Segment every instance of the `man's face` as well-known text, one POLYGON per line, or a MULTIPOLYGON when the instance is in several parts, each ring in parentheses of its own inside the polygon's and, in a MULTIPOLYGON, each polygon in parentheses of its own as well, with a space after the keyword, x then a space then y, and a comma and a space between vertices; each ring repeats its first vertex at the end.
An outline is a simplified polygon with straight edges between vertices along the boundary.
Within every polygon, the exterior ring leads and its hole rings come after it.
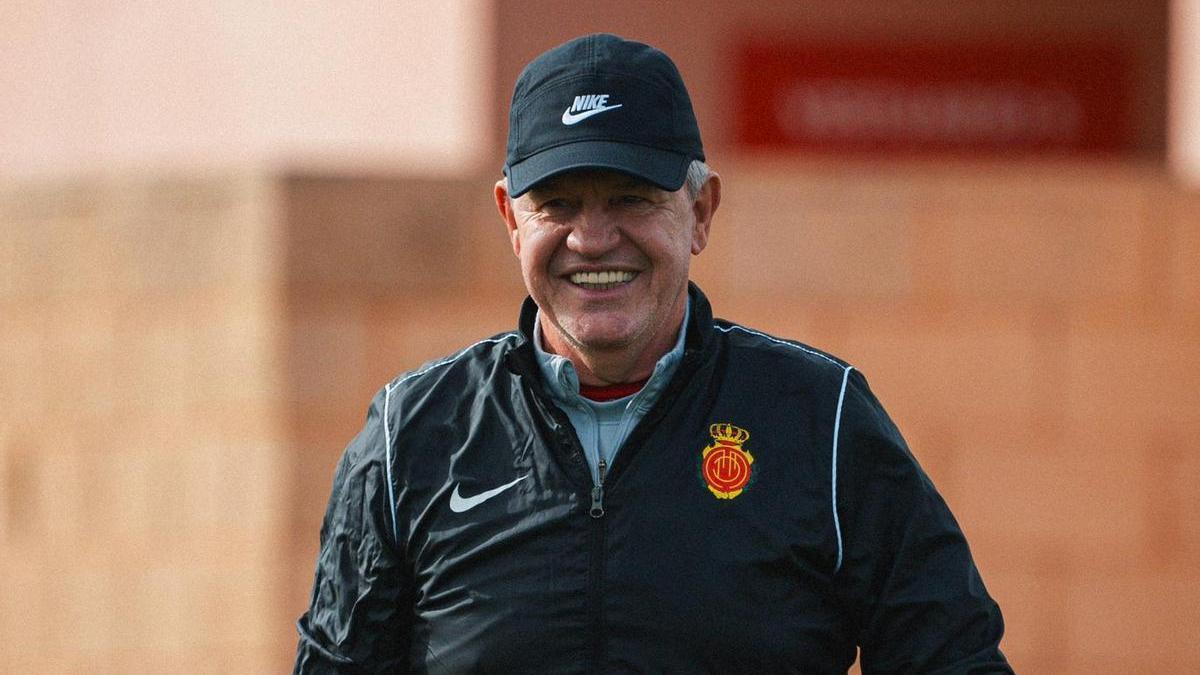
POLYGON ((502 181, 496 185, 497 204, 507 223, 513 249, 519 259, 525 284, 549 325, 543 325, 547 346, 559 353, 622 353, 635 359, 647 352, 665 352, 673 341, 684 310, 690 258, 705 248, 717 186, 707 186, 696 200, 689 199, 685 188, 671 193, 617 171, 589 170, 569 173, 544 181, 510 203, 502 181))

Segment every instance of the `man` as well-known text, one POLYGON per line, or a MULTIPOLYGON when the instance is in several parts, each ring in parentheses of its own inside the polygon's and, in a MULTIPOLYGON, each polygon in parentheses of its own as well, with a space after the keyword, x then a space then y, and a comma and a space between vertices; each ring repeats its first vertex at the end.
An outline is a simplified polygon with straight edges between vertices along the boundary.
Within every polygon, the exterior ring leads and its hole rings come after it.
POLYGON ((690 100, 674 64, 659 50, 609 35, 590 35, 565 44, 533 60, 519 78, 512 101, 505 178, 495 185, 495 198, 529 291, 516 332, 495 336, 396 379, 375 397, 366 425, 340 462, 325 522, 311 609, 301 618, 297 672, 846 672, 860 647, 863 672, 1010 672, 998 647, 1003 625, 953 518, 858 372, 826 353, 713 318, 707 299, 688 279, 690 257, 705 250, 722 183, 707 167, 690 100))

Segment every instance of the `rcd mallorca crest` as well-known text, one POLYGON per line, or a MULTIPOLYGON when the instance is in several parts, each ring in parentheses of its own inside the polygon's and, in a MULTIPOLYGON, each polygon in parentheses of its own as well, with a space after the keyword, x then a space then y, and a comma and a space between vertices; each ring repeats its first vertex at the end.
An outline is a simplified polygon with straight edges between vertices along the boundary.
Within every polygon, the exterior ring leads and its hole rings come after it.
POLYGON ((703 449, 701 460, 701 474, 705 481, 709 490, 719 499, 733 499, 742 493, 750 480, 754 458, 742 445, 749 439, 749 432, 726 422, 710 425, 710 433, 714 442, 703 449))

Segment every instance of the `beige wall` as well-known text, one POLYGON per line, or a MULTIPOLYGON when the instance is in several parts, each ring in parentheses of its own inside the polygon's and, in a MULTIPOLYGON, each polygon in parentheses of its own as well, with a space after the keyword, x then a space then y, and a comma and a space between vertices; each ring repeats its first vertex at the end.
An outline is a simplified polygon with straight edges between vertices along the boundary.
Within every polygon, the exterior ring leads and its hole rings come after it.
POLYGON ((485 1, 344 3, 170 2, 85 2, 47 0, 0 4, 0 176, 55 175, 95 170, 290 164, 406 167, 445 175, 476 165, 480 146, 490 137, 487 66, 492 48, 485 1))
POLYGON ((0 514, 0 634, 5 672, 266 672, 280 664, 280 573, 278 543, 284 518, 283 468, 290 464, 278 423, 281 241, 271 185, 258 176, 127 176, 19 184, 0 191, 0 514))

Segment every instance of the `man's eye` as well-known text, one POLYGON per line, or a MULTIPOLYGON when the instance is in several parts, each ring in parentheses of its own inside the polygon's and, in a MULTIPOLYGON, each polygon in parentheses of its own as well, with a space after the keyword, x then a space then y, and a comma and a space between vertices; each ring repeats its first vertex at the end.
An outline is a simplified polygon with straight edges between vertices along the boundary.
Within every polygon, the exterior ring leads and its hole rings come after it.
POLYGON ((566 199, 558 198, 547 200, 541 204, 539 208, 544 211, 547 210, 555 211, 565 209, 569 207, 569 203, 566 199))
POLYGON ((624 205, 638 205, 646 202, 647 201, 644 197, 637 195, 623 195, 618 198, 618 202, 624 205))

